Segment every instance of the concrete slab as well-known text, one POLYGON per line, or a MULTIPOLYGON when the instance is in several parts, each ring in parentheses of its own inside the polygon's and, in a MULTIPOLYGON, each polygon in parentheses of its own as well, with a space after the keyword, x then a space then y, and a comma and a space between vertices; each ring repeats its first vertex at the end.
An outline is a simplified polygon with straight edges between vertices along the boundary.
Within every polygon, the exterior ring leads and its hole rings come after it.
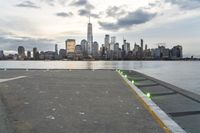
POLYGON ((176 95, 172 95, 162 96, 152 97, 153 101, 157 104, 164 110, 166 110, 164 111, 168 113, 175 112, 180 112, 191 111, 195 111, 200 110, 200 104, 187 98, 188 97, 185 97, 179 94, 174 94, 176 95))
POLYGON ((152 94, 168 93, 170 93, 175 92, 163 86, 159 85, 156 86, 143 87, 139 88, 144 92, 147 93, 148 92, 152 94))
POLYGON ((199 120, 200 122, 200 114, 198 115, 192 115, 177 117, 172 118, 178 122, 176 123, 178 123, 189 133, 199 133, 200 131, 199 120))
POLYGON ((144 80, 146 81, 136 81, 135 84, 137 86, 146 86, 156 84, 154 81, 148 80, 144 80))
MULTIPOLYGON (((115 71, 105 70, 89 71, 91 70, 78 70, 68 71, 64 70, 46 71, 38 70, 40 71, 25 71, 19 73, 27 76, 27 78, 10 81, 4 83, 0 83, 0 96, 7 112, 8 119, 11 124, 12 129, 17 133, 64 133, 68 132, 77 133, 86 133, 90 132, 101 133, 125 133, 136 132, 141 133, 145 132, 152 133, 160 133, 164 132, 155 121, 149 113, 139 102, 137 98, 132 94, 127 86, 115 71)), ((19 72, 13 70, 11 74, 19 72)), ((3 72, 5 76, 7 72, 3 72)), ((0 76, 2 72, 0 71, 0 76)))

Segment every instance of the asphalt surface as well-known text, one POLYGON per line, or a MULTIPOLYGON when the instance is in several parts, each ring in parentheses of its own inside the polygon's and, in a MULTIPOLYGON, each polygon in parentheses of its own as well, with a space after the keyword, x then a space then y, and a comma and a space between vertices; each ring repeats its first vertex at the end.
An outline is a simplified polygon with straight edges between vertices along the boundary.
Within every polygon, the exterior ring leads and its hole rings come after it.
POLYGON ((135 81, 135 85, 145 94, 150 93, 152 101, 155 103, 165 112, 178 124, 187 132, 190 133, 200 133, 200 95, 187 91, 172 85, 154 78, 135 71, 132 71, 122 70, 123 73, 127 75, 127 76, 130 81, 134 80, 135 81))
POLYGON ((107 70, 98 70, 94 71, 88 70, 75 70, 71 71, 63 70, 53 70, 49 71, 43 70, 32 70, 28 71, 22 70, 8 70, 6 71, 0 70, 0 79, 12 78, 19 76, 27 76, 27 77, 10 81, 0 83, 0 100, 1 98, 0 111, 1 118, 0 125, 0 132, 5 133, 160 133, 164 132, 148 112, 141 104, 135 95, 133 95, 128 87, 121 78, 115 71, 107 70))

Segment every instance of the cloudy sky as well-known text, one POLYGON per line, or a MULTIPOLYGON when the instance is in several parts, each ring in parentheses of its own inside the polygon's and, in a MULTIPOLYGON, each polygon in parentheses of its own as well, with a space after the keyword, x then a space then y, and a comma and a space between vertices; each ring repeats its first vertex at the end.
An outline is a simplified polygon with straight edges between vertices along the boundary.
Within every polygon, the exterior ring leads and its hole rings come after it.
POLYGON ((15 51, 19 45, 23 45, 26 49, 30 50, 34 47, 38 47, 41 50, 53 50, 54 44, 58 43, 60 48, 64 48, 64 41, 69 38, 73 38, 77 40, 77 44, 79 44, 81 40, 86 38, 88 18, 90 14, 93 27, 94 38, 100 45, 103 43, 105 34, 109 34, 117 37, 117 40, 121 45, 123 37, 127 39, 133 46, 135 42, 138 43, 142 37, 150 48, 157 47, 158 44, 163 43, 170 48, 174 45, 182 45, 184 50, 184 55, 189 56, 194 55, 200 57, 200 0, 124 0, 120 1, 112 0, 5 0, 0 0, 0 49, 7 51, 15 51))

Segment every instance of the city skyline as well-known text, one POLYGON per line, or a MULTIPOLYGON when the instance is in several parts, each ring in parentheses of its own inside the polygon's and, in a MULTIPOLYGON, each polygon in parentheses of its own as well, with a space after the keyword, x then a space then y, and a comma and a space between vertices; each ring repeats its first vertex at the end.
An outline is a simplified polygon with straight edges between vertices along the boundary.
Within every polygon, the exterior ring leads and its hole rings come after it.
POLYGON ((147 43, 149 47, 153 48, 159 43, 166 43, 167 47, 171 47, 175 45, 183 45, 184 56, 189 56, 193 55, 199 57, 200 45, 198 47, 200 30, 199 31, 200 25, 199 12, 200 2, 197 0, 192 0, 189 2, 185 0, 174 1, 170 0, 150 0, 147 2, 137 0, 133 1, 127 0, 117 2, 110 0, 106 2, 105 1, 83 0, 58 0, 50 1, 46 0, 26 1, 9 0, 6 2, 0 1, 1 12, 0 33, 0 49, 7 51, 15 50, 17 47, 22 45, 28 49, 32 49, 33 47, 37 47, 42 50, 53 50, 56 42, 59 48, 64 48, 64 40, 72 38, 76 39, 79 45, 82 39, 87 39, 87 26, 89 13, 91 16, 91 22, 93 26, 93 41, 97 41, 100 45, 104 43, 104 35, 108 34, 111 36, 116 36, 116 41, 121 45, 123 42, 123 36, 130 43, 132 48, 133 48, 135 42, 138 43, 141 38, 145 39, 145 43, 147 43))

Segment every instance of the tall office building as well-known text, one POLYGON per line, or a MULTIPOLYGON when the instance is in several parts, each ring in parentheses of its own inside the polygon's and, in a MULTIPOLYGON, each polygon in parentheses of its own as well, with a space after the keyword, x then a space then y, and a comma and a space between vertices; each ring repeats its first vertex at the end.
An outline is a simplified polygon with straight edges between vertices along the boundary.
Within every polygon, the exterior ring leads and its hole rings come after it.
POLYGON ((143 43, 144 43, 143 39, 141 39, 141 49, 143 52, 143 43))
POLYGON ((74 53, 75 51, 75 47, 76 43, 75 39, 67 39, 66 42, 66 52, 69 53, 74 53))
POLYGON ((110 37, 107 33, 105 36, 104 42, 106 50, 109 51, 110 49, 110 37))
POLYGON ((33 58, 34 60, 38 60, 39 58, 39 52, 38 52, 36 47, 34 47, 33 50, 33 58))
POLYGON ((88 55, 91 55, 92 54, 92 50, 93 38, 92 25, 90 22, 90 18, 89 20, 87 32, 87 38, 88 46, 87 47, 88 55))
POLYGON ((92 49, 92 54, 94 58, 95 56, 95 59, 98 55, 99 44, 95 41, 93 44, 92 49))
POLYGON ((143 45, 144 47, 144 42, 142 38, 141 40, 141 45, 140 58, 143 58, 144 56, 144 51, 143 53, 144 50, 143 45))
POLYGON ((23 46, 19 46, 18 49, 18 53, 19 59, 23 60, 25 57, 25 48, 23 46))
POLYGON ((66 54, 68 58, 73 59, 75 54, 75 49, 76 43, 75 39, 67 39, 66 42, 66 54))
POLYGON ((31 59, 31 51, 27 51, 27 59, 31 59))
POLYGON ((58 55, 58 46, 59 45, 55 44, 55 54, 58 55))
POLYGON ((35 48, 37 47, 33 48, 33 58, 36 59, 37 48, 35 48))
POLYGON ((110 50, 114 51, 114 46, 116 42, 116 37, 114 36, 111 37, 110 50))
POLYGON ((82 53, 82 49, 81 45, 76 45, 75 48, 75 59, 80 60, 78 59, 82 59, 83 55, 82 53))
POLYGON ((125 38, 123 41, 123 42, 125 54, 127 55, 130 50, 130 43, 126 42, 125 38))
POLYGON ((87 56, 87 42, 84 38, 81 42, 81 44, 83 56, 87 56))
POLYGON ((119 59, 119 43, 115 43, 114 46, 114 59, 119 59))

